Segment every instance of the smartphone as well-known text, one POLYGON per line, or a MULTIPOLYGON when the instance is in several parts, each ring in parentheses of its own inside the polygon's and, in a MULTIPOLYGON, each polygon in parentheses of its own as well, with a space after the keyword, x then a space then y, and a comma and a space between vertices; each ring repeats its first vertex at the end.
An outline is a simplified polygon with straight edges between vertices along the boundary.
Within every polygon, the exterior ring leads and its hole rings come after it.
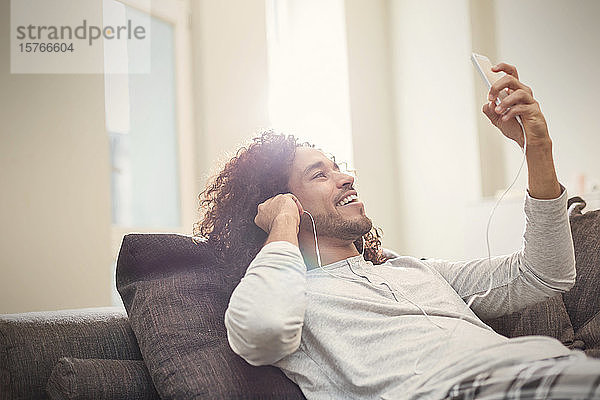
MULTIPOLYGON (((474 53, 472 53, 471 59, 475 67, 478 71, 484 82, 487 86, 488 90, 490 89, 492 84, 505 75, 503 72, 492 72, 492 64, 488 57, 474 53)), ((503 89, 499 94, 495 101, 495 105, 499 105, 502 100, 508 95, 508 89, 503 89)), ((516 114, 515 118, 524 130, 520 116, 516 114)), ((508 112, 508 108, 505 112, 508 112)))
MULTIPOLYGON (((505 75, 503 72, 492 72, 492 64, 488 57, 474 53, 472 53, 471 59, 475 67, 478 71, 484 82, 487 86, 488 90, 490 89, 492 84, 505 75)), ((506 90, 502 90, 496 100, 497 106, 508 94, 506 90)))

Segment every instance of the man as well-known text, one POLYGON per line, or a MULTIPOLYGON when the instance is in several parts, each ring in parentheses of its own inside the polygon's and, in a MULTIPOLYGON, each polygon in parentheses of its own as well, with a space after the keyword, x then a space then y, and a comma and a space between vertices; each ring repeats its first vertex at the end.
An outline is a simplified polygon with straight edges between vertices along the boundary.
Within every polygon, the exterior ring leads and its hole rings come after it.
POLYGON ((480 320, 510 313, 570 289, 575 281, 574 252, 566 210, 566 192, 557 180, 546 122, 529 88, 520 82, 515 67, 502 63, 494 69, 508 74, 493 85, 483 111, 503 134, 526 148, 529 179, 525 207, 527 222, 523 248, 511 255, 467 262, 452 262, 399 257, 388 260, 355 189, 353 177, 341 171, 335 162, 313 147, 299 146, 289 137, 265 134, 235 156, 201 196, 206 214, 197 231, 215 242, 224 259, 251 262, 232 296, 224 319, 231 348, 251 365, 276 365, 301 388, 307 399, 381 399, 506 398, 600 398, 600 361, 586 358, 583 353, 571 351, 553 338, 535 336, 509 339, 497 334, 480 320), (510 93, 496 109, 493 102, 503 89, 510 93), (526 138, 514 117, 521 115, 526 138), (470 308, 464 302, 479 294, 470 308))

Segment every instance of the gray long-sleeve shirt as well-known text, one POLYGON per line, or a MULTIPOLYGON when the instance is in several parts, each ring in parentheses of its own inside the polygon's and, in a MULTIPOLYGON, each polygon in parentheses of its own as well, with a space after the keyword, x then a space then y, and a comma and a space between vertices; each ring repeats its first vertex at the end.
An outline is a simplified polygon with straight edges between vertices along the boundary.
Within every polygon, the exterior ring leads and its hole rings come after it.
POLYGON ((300 387, 308 399, 441 399, 452 385, 479 372, 512 364, 571 354, 559 341, 548 337, 532 336, 509 339, 496 333, 480 320, 510 313, 570 289, 575 281, 574 251, 566 208, 566 190, 560 196, 551 200, 525 199, 526 225, 522 249, 510 255, 465 262, 449 262, 441 260, 421 260, 411 257, 399 257, 376 266, 357 256, 307 271, 299 249, 288 242, 273 242, 264 247, 249 266, 245 275, 233 293, 224 318, 231 348, 252 365, 275 365, 300 387), (490 285, 491 275, 492 289, 488 296, 474 301, 471 309, 465 304, 472 295, 484 293, 490 285))

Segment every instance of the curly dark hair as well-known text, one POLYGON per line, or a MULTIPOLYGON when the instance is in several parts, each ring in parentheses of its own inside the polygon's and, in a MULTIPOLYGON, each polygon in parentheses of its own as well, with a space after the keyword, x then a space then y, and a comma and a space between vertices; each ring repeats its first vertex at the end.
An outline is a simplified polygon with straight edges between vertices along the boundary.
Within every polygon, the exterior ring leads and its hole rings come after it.
MULTIPOLYGON (((201 219, 194 224, 193 237, 212 242, 216 257, 223 262, 247 266, 260 250, 267 238, 267 234, 254 223, 258 205, 277 194, 288 193, 288 180, 296 149, 301 146, 315 147, 308 143, 301 143, 292 135, 277 134, 268 130, 252 140, 248 146, 240 148, 234 157, 229 160, 221 171, 209 181, 206 187, 199 195, 201 219)), ((386 260, 381 247, 381 233, 379 229, 374 228, 363 236, 365 246, 364 259, 379 265, 386 260)), ((362 253, 363 239, 358 239, 354 243, 358 251, 362 253)))

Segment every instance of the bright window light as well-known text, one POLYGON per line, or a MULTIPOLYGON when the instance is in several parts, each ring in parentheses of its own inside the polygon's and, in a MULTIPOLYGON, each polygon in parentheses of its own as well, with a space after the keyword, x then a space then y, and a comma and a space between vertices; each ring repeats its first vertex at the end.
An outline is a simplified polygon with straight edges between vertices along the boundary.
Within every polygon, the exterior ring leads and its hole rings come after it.
MULTIPOLYGON (((112 222, 114 226, 141 229, 163 229, 181 227, 178 139, 176 126, 174 28, 172 24, 153 16, 149 16, 152 31, 151 52, 151 72, 145 74, 131 73, 127 74, 105 73, 105 95, 106 127, 110 141, 111 167, 112 222)), ((125 69, 131 71, 142 71, 145 60, 139 48, 134 46, 123 46, 122 48, 110 47, 106 60, 106 71, 125 69)), ((122 19, 143 17, 143 11, 109 0, 104 3, 113 5, 108 9, 114 17, 122 12, 122 19)))
POLYGON ((304 141, 308 141, 335 155, 337 160, 352 166, 352 140, 351 133, 345 19, 344 14, 344 4, 342 0, 267 0, 267 29, 269 60, 269 113, 271 125, 276 131, 293 134, 304 141))

